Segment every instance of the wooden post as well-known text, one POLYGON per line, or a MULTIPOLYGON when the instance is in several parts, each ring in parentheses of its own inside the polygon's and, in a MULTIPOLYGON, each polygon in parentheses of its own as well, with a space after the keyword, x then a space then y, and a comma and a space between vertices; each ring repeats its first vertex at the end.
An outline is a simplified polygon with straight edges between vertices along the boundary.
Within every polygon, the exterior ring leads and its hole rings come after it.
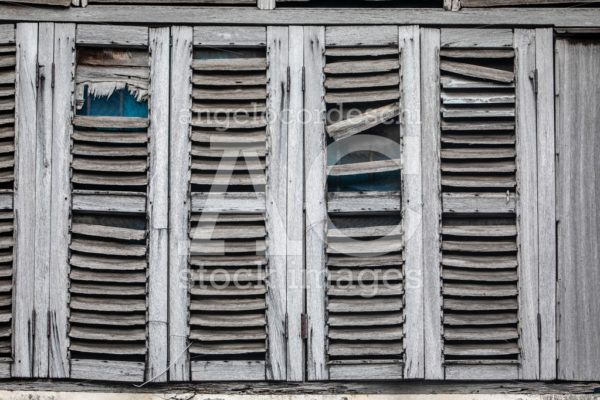
POLYGON ((12 377, 32 377, 34 364, 34 317, 35 263, 36 199, 35 189, 36 151, 36 137, 37 77, 38 23, 19 23, 16 30, 17 58, 15 139, 15 185, 14 204, 16 235, 15 239, 14 254, 14 319, 14 359, 12 377))
POLYGON ((268 83, 268 117, 269 124, 267 128, 268 141, 266 203, 266 216, 268 263, 267 320, 269 350, 267 357, 267 380, 286 380, 286 359, 287 355, 286 332, 286 301, 286 249, 287 185, 288 129, 284 114, 289 105, 288 66, 289 39, 287 27, 267 27, 268 83))
POLYGON ((556 379, 556 244, 556 204, 555 177, 554 76, 554 59, 553 30, 549 28, 538 28, 536 32, 537 105, 537 131, 538 211, 539 275, 539 296, 538 305, 540 316, 540 379, 546 381, 556 379))
POLYGON ((187 281, 189 245, 188 228, 190 205, 188 186, 190 179, 190 152, 191 144, 189 136, 191 113, 191 74, 193 32, 192 27, 176 26, 171 28, 172 53, 171 76, 170 133, 169 192, 170 196, 169 219, 169 358, 169 379, 173 381, 186 381, 190 379, 190 371, 188 350, 188 323, 189 315, 188 308, 189 298, 187 281))
POLYGON ((539 380, 539 371, 538 312, 538 227, 537 223, 538 213, 537 168, 537 146, 535 76, 535 30, 517 29, 514 32, 514 43, 517 63, 516 70, 517 124, 516 128, 517 146, 517 183, 518 193, 517 220, 519 247, 519 315, 521 354, 520 379, 539 380))
POLYGON ((306 218, 306 237, 305 252, 306 256, 307 330, 307 380, 325 380, 329 378, 326 362, 325 313, 326 294, 325 289, 325 235, 327 223, 326 184, 325 102, 324 104, 325 28, 321 26, 304 27, 305 91, 305 110, 309 118, 305 124, 305 196, 306 218))
POLYGON ((440 91, 439 86, 440 72, 439 67, 440 29, 424 28, 421 32, 421 76, 425 78, 421 81, 422 115, 422 170, 429 172, 422 174, 423 208, 423 269, 424 301, 423 307, 424 319, 425 353, 425 379, 439 380, 444 378, 442 354, 442 324, 441 273, 441 239, 440 235, 441 223, 440 149, 440 91))
POLYGON ((288 117, 288 157, 287 166, 288 170, 287 187, 287 244, 286 248, 287 258, 287 311, 288 318, 287 359, 288 381, 304 381, 305 362, 302 332, 302 316, 304 312, 304 284, 304 189, 304 128, 302 123, 304 100, 303 95, 304 29, 300 26, 290 26, 289 34, 290 95, 288 117))
POLYGON ((71 192, 70 181, 70 173, 72 121, 74 106, 73 100, 75 67, 75 24, 55 24, 54 53, 55 74, 54 79, 52 146, 52 185, 51 204, 52 250, 50 254, 50 291, 49 308, 50 312, 49 353, 49 376, 53 378, 66 378, 70 376, 68 353, 68 287, 69 261, 71 192))
POLYGON ((405 345, 406 349, 405 378, 409 379, 424 378, 423 280, 423 253, 422 230, 423 205, 422 200, 421 145, 420 37, 418 26, 401 26, 399 30, 399 43, 402 77, 400 85, 401 92, 402 128, 402 149, 401 154, 403 169, 402 219, 405 244, 404 258, 405 264, 405 328, 405 345))
POLYGON ((170 37, 170 28, 150 28, 149 33, 150 73, 150 96, 149 113, 150 119, 149 134, 150 140, 148 204, 147 208, 149 225, 148 254, 148 363, 146 370, 146 379, 156 382, 167 382, 168 326, 168 248, 169 156, 169 107, 170 37))

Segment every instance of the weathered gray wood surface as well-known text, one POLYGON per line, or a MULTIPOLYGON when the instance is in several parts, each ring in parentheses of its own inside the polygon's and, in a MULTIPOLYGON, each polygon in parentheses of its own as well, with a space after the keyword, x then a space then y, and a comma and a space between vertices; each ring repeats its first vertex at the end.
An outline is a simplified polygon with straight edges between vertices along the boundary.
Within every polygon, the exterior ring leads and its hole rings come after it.
POLYGON ((398 43, 397 27, 391 26, 382 26, 376 27, 364 26, 347 26, 343 27, 327 27, 325 32, 327 47, 334 47, 367 46, 379 46, 394 45, 398 43))
POLYGON ((513 43, 513 29, 484 29, 462 28, 453 28, 451 29, 441 29, 441 47, 465 47, 470 48, 475 47, 512 47, 513 43))
POLYGON ((325 28, 320 26, 304 27, 304 48, 305 88, 304 107, 312 117, 304 124, 305 148, 304 172, 305 178, 306 237, 305 242, 306 265, 307 339, 307 380, 324 380, 329 378, 326 361, 325 310, 326 305, 325 264, 325 246, 327 223, 326 182, 326 173, 327 159, 325 150, 326 146, 324 89, 325 43, 325 28))
POLYGON ((257 5, 258 9, 265 10, 270 10, 275 9, 276 5, 276 0, 257 0, 257 5))
POLYGON ((13 24, 2 24, 4 25, 0 25, 0 43, 6 44, 9 43, 15 43, 15 25, 13 24))
POLYGON ((143 380, 144 368, 144 363, 140 362, 122 361, 113 360, 109 361, 103 361, 83 359, 73 359, 71 362, 71 375, 73 379, 90 380, 98 380, 98 376, 108 381, 131 382, 139 382, 143 380))
POLYGON ((337 214, 350 213, 371 213, 397 211, 401 211, 401 197, 399 192, 333 192, 328 194, 327 209, 329 213, 337 214))
POLYGON ((15 380, 3 382, 3 390, 10 390, 61 392, 88 392, 90 396, 96 395, 100 396, 108 391, 122 395, 158 393, 171 395, 175 394, 180 397, 189 398, 193 395, 212 395, 216 393, 230 395, 287 395, 320 395, 327 393, 334 395, 354 395, 377 394, 391 395, 456 394, 496 395, 512 395, 516 397, 530 395, 543 400, 570 400, 575 395, 587 394, 587 397, 593 397, 593 392, 598 386, 598 382, 562 382, 558 383, 511 381, 451 382, 440 382, 428 383, 397 380, 391 381, 363 382, 357 380, 342 382, 309 382, 301 384, 292 384, 283 382, 209 382, 197 384, 189 383, 149 384, 139 388, 127 382, 110 382, 110 389, 107 389, 107 382, 39 380, 15 380))
POLYGON ((423 213, 423 274, 424 296, 425 300, 423 304, 425 356, 425 379, 443 379, 444 375, 442 366, 441 285, 440 275, 441 261, 440 244, 441 215, 442 209, 441 203, 440 168, 440 140, 439 65, 440 29, 421 29, 421 77, 428 77, 421 82, 422 100, 421 110, 422 120, 422 171, 428 171, 422 174, 423 213))
POLYGON ((146 196, 140 193, 108 192, 99 192, 75 191, 72 195, 72 209, 78 211, 136 213, 146 213, 146 196))
POLYGON ((194 29, 194 45, 203 46, 215 46, 220 47, 229 45, 234 46, 266 46, 266 27, 218 26, 196 26, 194 29))
POLYGON ((71 200, 70 175, 70 153, 72 126, 71 121, 74 107, 73 98, 75 66, 75 24, 55 24, 54 59, 55 71, 54 82, 52 144, 52 181, 51 208, 52 250, 50 254, 50 288, 49 309, 50 313, 49 334, 49 376, 53 378, 68 378, 69 373, 67 322, 68 304, 69 244, 70 240, 69 227, 71 200))
POLYGON ((515 26, 600 27, 600 10, 596 8, 571 8, 567 9, 531 8, 506 8, 479 10, 471 9, 450 13, 441 9, 372 8, 350 9, 315 8, 293 9, 278 9, 267 12, 257 9, 237 7, 225 7, 183 6, 179 7, 163 6, 113 5, 109 7, 101 5, 92 5, 82 8, 76 7, 65 9, 43 8, 33 8, 26 5, 0 5, 0 21, 45 21, 91 23, 153 24, 230 25, 233 21, 246 25, 290 24, 305 25, 375 25, 408 24, 442 26, 515 26))
POLYGON ((170 109, 169 180, 169 321, 169 379, 173 381, 185 381, 190 379, 189 355, 187 351, 189 330, 188 325, 188 282, 183 279, 187 276, 189 247, 188 225, 191 202, 188 190, 190 175, 189 167, 191 144, 189 139, 191 112, 191 91, 193 31, 191 27, 172 27, 171 32, 172 49, 170 109))
POLYGON ((287 152, 288 156, 287 161, 287 241, 286 246, 287 268, 286 312, 288 317, 287 324, 287 381, 303 381, 305 368, 304 343, 302 336, 302 317, 305 307, 304 296, 305 290, 304 267, 305 269, 304 233, 305 229, 304 216, 304 131, 302 116, 304 104, 303 92, 304 50, 304 28, 299 26, 290 26, 289 31, 289 55, 290 77, 289 114, 287 152))
POLYGON ((269 96, 268 104, 269 124, 267 128, 268 140, 268 161, 266 196, 266 218, 269 273, 269 286, 267 294, 267 322, 269 350, 267 356, 267 379, 276 380, 286 379, 287 342, 285 337, 286 259, 287 175, 288 141, 288 125, 284 117, 284 112, 289 106, 289 84, 287 75, 289 63, 289 40, 287 27, 267 27, 267 54, 269 67, 267 72, 269 96))
POLYGON ((536 34, 537 105, 537 117, 538 201, 539 284, 540 340, 540 379, 546 381, 556 379, 556 270, 556 212, 555 137, 554 118, 555 114, 554 99, 554 60, 553 31, 548 28, 538 28, 536 34))
POLYGON ((48 327, 48 305, 50 288, 49 283, 49 266, 51 247, 51 210, 48 206, 47 201, 51 196, 52 162, 52 113, 53 101, 54 27, 54 23, 41 23, 38 27, 38 88, 36 116, 37 127, 36 131, 35 206, 35 270, 34 307, 36 318, 34 334, 34 365, 33 374, 37 377, 48 377, 48 336, 46 331, 48 327))
POLYGON ((533 77, 535 68, 535 30, 516 29, 514 33, 514 42, 517 62, 516 67, 517 125, 516 129, 517 143, 517 181, 518 197, 517 202, 519 254, 519 311, 521 358, 519 378, 531 380, 539 379, 539 349, 537 320, 538 316, 538 271, 539 267, 538 232, 537 152, 536 109, 536 98, 533 77))
POLYGON ((77 24, 76 43, 79 45, 91 45, 122 46, 148 46, 148 28, 139 26, 99 25, 95 25, 77 24))
POLYGON ((263 381, 266 379, 265 372, 266 370, 264 361, 248 361, 233 360, 229 361, 191 361, 191 379, 195 381, 199 380, 212 381, 232 381, 239 380, 241 376, 246 381, 263 381))
POLYGON ((15 275, 13 328, 15 332, 13 344, 14 360, 12 377, 32 377, 34 365, 33 341, 35 288, 35 252, 31 250, 35 248, 36 217, 35 182, 36 156, 36 127, 37 87, 37 53, 38 25, 33 23, 24 23, 17 26, 16 35, 18 64, 16 87, 16 118, 15 129, 16 141, 15 164, 15 199, 14 203, 16 231, 14 254, 15 259, 14 266, 15 275))
POLYGON ((147 298, 148 304, 148 350, 146 374, 146 380, 151 379, 157 382, 167 381, 168 349, 168 238, 169 182, 169 127, 170 59, 170 28, 151 28, 149 34, 151 82, 149 107, 150 122, 149 133, 150 140, 149 157, 149 172, 148 201, 148 290, 147 298))
POLYGON ((228 193, 211 192, 209 193, 193 193, 191 197, 191 208, 193 212, 220 213, 263 213, 266 209, 264 193, 226 192, 228 193))
POLYGON ((424 304, 423 289, 423 227, 422 223, 423 213, 422 185, 421 146, 421 89, 420 34, 418 26, 399 27, 399 45, 401 65, 401 107, 402 111, 401 128, 402 149, 401 153, 403 169, 402 215, 404 238, 404 274, 411 279, 405 286, 404 306, 405 326, 411 327, 404 330, 405 354, 405 378, 410 379, 425 378, 424 356, 424 329, 423 308, 424 304))
POLYGON ((596 290, 600 281, 600 270, 598 266, 598 258, 600 238, 600 222, 597 211, 600 186, 594 172, 599 168, 599 143, 597 133, 600 103, 600 83, 596 78, 600 73, 600 46, 597 41, 570 39, 559 39, 556 44, 557 102, 557 122, 556 129, 558 160, 557 170, 558 234, 558 379, 571 380, 600 380, 600 328, 600 299, 596 290))

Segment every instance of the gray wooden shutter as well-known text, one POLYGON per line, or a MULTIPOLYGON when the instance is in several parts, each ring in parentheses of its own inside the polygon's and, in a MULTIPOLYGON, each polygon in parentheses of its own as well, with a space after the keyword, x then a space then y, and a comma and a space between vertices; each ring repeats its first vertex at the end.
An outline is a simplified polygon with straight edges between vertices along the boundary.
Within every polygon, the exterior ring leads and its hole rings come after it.
MULTIPOLYGON (((551 252, 553 243, 538 243, 538 230, 541 225, 552 231, 552 215, 537 215, 546 206, 538 206, 538 188, 545 190, 553 178, 546 176, 538 181, 538 153, 546 159, 552 149, 537 144, 544 141, 549 129, 536 125, 536 81, 552 80, 551 74, 545 69, 543 77, 536 77, 536 32, 527 30, 427 30, 423 31, 423 76, 437 77, 424 95, 424 167, 439 171, 424 177, 425 235, 426 292, 432 297, 432 305, 427 310, 426 338, 429 366, 426 377, 434 379, 537 379, 540 375, 540 332, 553 337, 553 299, 538 296, 540 276, 552 275, 554 260, 540 260, 540 249, 551 252)), ((545 109, 551 101, 545 88, 540 103, 545 109)), ((544 32, 540 32, 540 46, 546 46, 544 32)))
POLYGON ((168 109, 169 31, 164 29, 150 30, 136 27, 78 25, 76 31, 67 24, 63 39, 71 48, 56 47, 63 66, 57 79, 62 85, 54 111, 59 117, 54 139, 57 162, 54 206, 61 219, 56 221, 62 258, 55 258, 52 268, 62 286, 52 289, 68 306, 65 313, 56 303, 56 325, 67 324, 66 337, 58 337, 54 357, 57 367, 56 376, 66 375, 72 378, 130 381, 163 380, 166 367, 166 290, 167 268, 165 252, 167 247, 167 187, 168 109), (90 106, 90 99, 94 94, 107 95, 122 87, 142 99, 148 98, 149 117, 99 116, 80 110, 90 106), (68 297, 61 290, 68 289, 68 297), (74 101, 65 101, 73 95, 74 101), (67 117, 74 114, 71 123, 67 117))
POLYGON ((195 27, 191 38, 191 27, 173 29, 174 52, 180 57, 173 67, 172 85, 174 96, 171 106, 181 112, 178 120, 171 120, 171 155, 175 162, 171 167, 171 293, 174 304, 171 315, 171 350, 173 367, 171 380, 280 380, 286 378, 285 308, 286 266, 285 229, 286 225, 287 133, 282 114, 288 102, 287 84, 288 28, 195 27))
POLYGON ((15 82, 16 60, 15 30, 14 25, 0 25, 0 160, 0 244, 0 376, 6 378, 10 376, 10 367, 13 357, 13 296, 14 230, 13 197, 14 192, 15 142, 15 82))
POLYGON ((420 191, 419 66, 419 36, 416 27, 379 27, 376 31, 368 27, 305 28, 306 108, 311 118, 305 125, 306 167, 306 227, 308 338, 308 378, 313 380, 334 379, 399 379, 405 377, 417 378, 423 375, 422 348, 421 285, 406 285, 406 275, 419 282, 421 271, 420 191), (391 183, 391 190, 382 185, 372 188, 345 188, 336 183, 338 179, 358 177, 382 172, 397 173, 400 180, 391 183), (361 140, 376 142, 383 140, 385 145, 371 147, 361 140), (338 121, 329 119, 336 112, 343 116, 338 121))

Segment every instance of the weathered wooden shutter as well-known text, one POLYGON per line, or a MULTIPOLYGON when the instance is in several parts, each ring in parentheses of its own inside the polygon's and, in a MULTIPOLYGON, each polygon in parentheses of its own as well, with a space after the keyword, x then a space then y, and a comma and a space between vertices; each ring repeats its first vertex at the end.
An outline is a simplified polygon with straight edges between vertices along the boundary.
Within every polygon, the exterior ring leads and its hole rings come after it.
POLYGON ((288 102, 287 87, 288 28, 196 27, 178 27, 173 29, 172 110, 176 110, 171 119, 171 230, 170 243, 171 293, 170 344, 171 380, 280 380, 286 378, 285 312, 286 262, 285 254, 287 133, 281 114, 288 102))
POLYGON ((419 70, 419 34, 415 27, 380 27, 376 29, 364 27, 305 28, 306 111, 310 118, 306 123, 306 227, 308 338, 308 377, 313 380, 332 379, 382 379, 417 378, 423 375, 422 351, 421 285, 407 285, 407 276, 419 283, 421 270, 420 193, 419 70))
POLYGON ((13 335, 13 278, 14 248, 14 224, 13 203, 15 167, 15 85, 16 57, 15 32, 14 25, 0 25, 0 377, 10 377, 10 367, 13 357, 12 339, 13 335))
MULTIPOLYGON (((552 198, 553 191, 546 191, 553 178, 541 175, 538 182, 538 159, 547 158, 553 149, 537 145, 547 139, 548 129, 537 122, 536 107, 539 93, 543 112, 551 101, 547 88, 536 94, 539 81, 552 80, 551 71, 536 69, 536 53, 549 43, 545 32, 541 31, 536 42, 536 32, 525 30, 442 30, 423 30, 423 76, 436 77, 424 92, 424 167, 433 171, 424 177, 425 237, 426 296, 430 296, 426 328, 428 379, 537 379, 540 375, 540 353, 542 334, 553 337, 552 307, 554 295, 542 294, 541 285, 554 271, 554 259, 542 259, 541 250, 553 252, 553 242, 538 243, 538 231, 542 226, 553 231, 553 216, 543 214, 544 205, 538 199, 542 192, 552 198)), ((548 345, 544 359, 554 353, 548 345)), ((552 117, 541 115, 540 120, 552 117)))
POLYGON ((166 366, 167 299, 167 206, 169 29, 150 29, 142 27, 95 26, 80 25, 61 25, 56 47, 59 66, 56 80, 60 86, 55 97, 54 166, 53 199, 59 256, 53 262, 51 268, 59 286, 51 289, 60 300, 53 307, 52 336, 56 335, 51 358, 55 367, 54 376, 123 381, 164 380, 166 366))

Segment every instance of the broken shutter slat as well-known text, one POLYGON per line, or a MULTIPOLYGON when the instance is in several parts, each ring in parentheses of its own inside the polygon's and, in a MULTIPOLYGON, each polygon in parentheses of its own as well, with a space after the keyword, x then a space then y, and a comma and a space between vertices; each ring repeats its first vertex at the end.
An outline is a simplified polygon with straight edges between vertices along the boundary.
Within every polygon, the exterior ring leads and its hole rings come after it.
POLYGON ((16 26, 16 41, 18 45, 18 64, 16 88, 16 110, 15 133, 18 150, 15 161, 15 199, 14 204, 17 230, 15 252, 15 303, 14 328, 15 332, 14 343, 14 362, 12 370, 12 377, 33 377, 33 342, 35 266, 35 253, 31 251, 35 246, 35 178, 36 150, 36 114, 28 111, 36 110, 37 102, 37 67, 38 25, 33 23, 23 23, 16 26))
POLYGON ((149 230, 148 248, 148 355, 146 379, 161 382, 167 381, 168 352, 168 248, 169 139, 170 28, 151 28, 149 34, 150 47, 149 45, 152 94, 149 105, 150 115, 149 127, 150 145, 149 169, 148 206, 149 230))

